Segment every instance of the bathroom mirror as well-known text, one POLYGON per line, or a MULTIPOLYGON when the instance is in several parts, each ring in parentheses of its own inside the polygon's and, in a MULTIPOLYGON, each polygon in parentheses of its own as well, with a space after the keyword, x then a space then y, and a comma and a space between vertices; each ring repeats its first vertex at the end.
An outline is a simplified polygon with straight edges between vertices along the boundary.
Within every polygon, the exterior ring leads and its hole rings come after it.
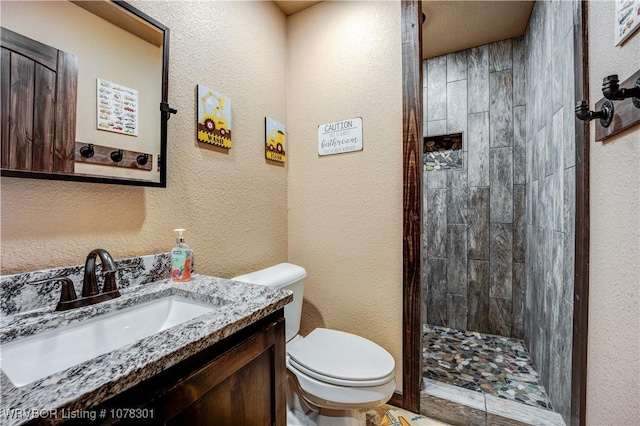
POLYGON ((1 23, 1 172, 3 176, 161 187, 166 187, 167 120, 174 111, 168 104, 169 28, 124 2, 118 1, 59 1, 1 2, 1 23))

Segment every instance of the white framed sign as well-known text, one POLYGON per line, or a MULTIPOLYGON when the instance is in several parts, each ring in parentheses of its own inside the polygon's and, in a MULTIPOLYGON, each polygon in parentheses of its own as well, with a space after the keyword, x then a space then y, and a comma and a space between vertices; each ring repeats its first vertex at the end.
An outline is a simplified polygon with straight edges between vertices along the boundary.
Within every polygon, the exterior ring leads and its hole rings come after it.
POLYGON ((358 117, 320 125, 318 127, 318 154, 322 156, 363 150, 362 125, 362 118, 358 117))

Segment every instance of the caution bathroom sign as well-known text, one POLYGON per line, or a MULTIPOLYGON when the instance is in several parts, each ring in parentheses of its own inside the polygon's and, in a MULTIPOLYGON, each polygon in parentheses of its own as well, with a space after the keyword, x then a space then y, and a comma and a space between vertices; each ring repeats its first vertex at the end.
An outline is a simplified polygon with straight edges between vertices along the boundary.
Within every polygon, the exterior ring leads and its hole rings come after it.
POLYGON ((322 156, 363 150, 362 123, 362 118, 358 117, 320 125, 318 127, 318 154, 322 156))

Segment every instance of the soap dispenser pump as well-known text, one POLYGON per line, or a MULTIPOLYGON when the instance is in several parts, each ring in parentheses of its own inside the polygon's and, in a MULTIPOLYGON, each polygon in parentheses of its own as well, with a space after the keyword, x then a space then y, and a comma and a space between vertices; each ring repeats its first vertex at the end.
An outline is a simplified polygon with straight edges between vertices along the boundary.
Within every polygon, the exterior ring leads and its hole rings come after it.
POLYGON ((172 249, 171 256, 171 280, 177 282, 183 282, 190 281, 193 270, 193 262, 194 260, 193 251, 184 241, 183 233, 186 229, 174 229, 174 232, 178 232, 178 237, 176 241, 177 245, 172 249))

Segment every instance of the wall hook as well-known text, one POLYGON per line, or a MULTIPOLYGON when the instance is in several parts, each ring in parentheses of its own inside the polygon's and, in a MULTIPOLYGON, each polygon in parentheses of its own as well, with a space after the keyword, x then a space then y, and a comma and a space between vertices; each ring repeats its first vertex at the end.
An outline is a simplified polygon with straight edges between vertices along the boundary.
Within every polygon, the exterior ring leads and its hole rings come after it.
POLYGON ((576 103, 575 109, 577 118, 584 121, 584 120, 589 121, 598 118, 600 119, 600 123, 603 127, 607 127, 611 124, 613 117, 614 111, 614 107, 612 102, 607 100, 603 103, 601 111, 589 111, 588 101, 582 100, 576 103))
POLYGON ((149 158, 149 154, 148 154, 144 153, 146 154, 141 154, 136 157, 136 161, 139 165, 143 166, 147 164, 149 158))
POLYGON ((604 97, 611 100, 621 100, 632 97, 633 105, 640 109, 640 78, 635 82, 635 86, 631 88, 620 88, 618 83, 619 83, 618 75, 610 75, 603 79, 602 89, 604 97))
POLYGON ((79 151, 82 157, 85 158, 89 158, 93 157, 95 152, 94 150, 94 146, 93 144, 89 144, 81 147, 79 151))
POLYGON ((123 150, 119 149, 119 150, 111 152, 110 157, 113 162, 120 162, 123 158, 123 150))

